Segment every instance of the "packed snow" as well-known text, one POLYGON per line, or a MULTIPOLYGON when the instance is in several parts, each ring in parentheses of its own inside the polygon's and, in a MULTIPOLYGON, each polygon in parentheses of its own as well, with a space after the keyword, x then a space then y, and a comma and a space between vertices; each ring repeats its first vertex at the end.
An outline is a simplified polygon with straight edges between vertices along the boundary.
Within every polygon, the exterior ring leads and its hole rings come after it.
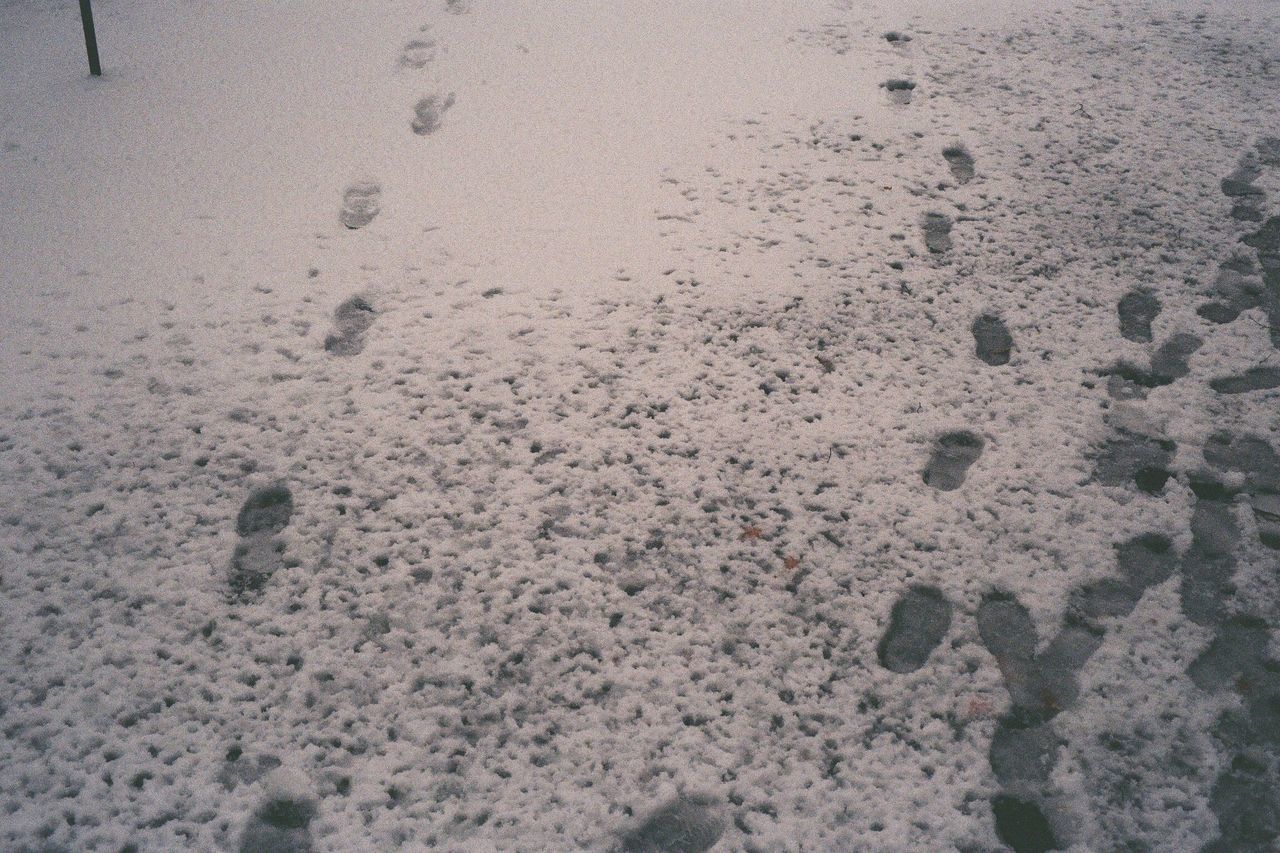
POLYGON ((257 2, 95 3, 104 77, 88 77, 75 1, 0 0, 0 678, 0 847, 9 850, 440 850, 817 851, 1275 850, 1280 829, 1280 7, 1266 0, 762 0, 257 2))

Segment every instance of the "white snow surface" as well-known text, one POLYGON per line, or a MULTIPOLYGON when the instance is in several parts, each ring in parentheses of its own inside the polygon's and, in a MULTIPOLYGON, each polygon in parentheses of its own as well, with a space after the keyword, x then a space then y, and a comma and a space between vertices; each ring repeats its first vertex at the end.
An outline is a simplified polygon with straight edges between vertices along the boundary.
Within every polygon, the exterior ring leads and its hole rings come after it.
MULTIPOLYGON (((1072 592, 1117 574, 1117 546, 1145 533, 1166 537, 1177 555, 1195 550, 1193 481, 1211 436, 1223 431, 1280 445, 1280 390, 1220 393, 1211 382, 1280 363, 1265 303, 1218 323, 1198 313, 1260 222, 1237 218, 1219 184, 1280 131, 1280 7, 1268 2, 643 0, 95 3, 105 77, 86 76, 76 2, 0 0, 0 777, 0 848, 16 850, 239 850, 270 836, 281 850, 697 850, 707 826, 717 850, 1002 850, 991 803, 1006 789, 987 757, 1017 681, 980 633, 977 612, 994 592, 1025 605, 1043 652, 1068 619, 1072 592), (918 586, 938 591, 950 615, 923 662, 899 672, 881 660, 897 603, 918 586), (1171 447, 1161 488, 1107 480, 1097 459, 1118 435, 1171 447), (1176 334, 1198 338, 1182 375, 1125 399, 1106 372, 1121 361, 1142 367, 1176 334), (940 435, 968 431, 982 445, 954 490, 925 482, 940 435), (1122 337, 1116 304, 1136 287, 1159 299, 1149 342, 1122 337), (975 356, 974 318, 999 315, 1014 341, 1003 365, 975 356), (652 839, 664 803, 700 816, 682 843, 652 839), (930 212, 948 217, 950 249, 931 252, 921 226, 930 212), (430 132, 414 132, 415 103, 452 96, 430 132), (974 177, 962 182, 941 152, 958 146, 972 157, 974 177), (298 805, 300 826, 268 816, 272 802, 298 805), (346 228, 339 212, 354 199, 367 224, 346 228), (885 84, 911 80, 908 103, 885 84)), ((1205 689, 1187 674, 1220 627, 1184 614, 1177 574, 1143 588, 1136 606, 1102 621, 1073 702, 1056 706, 1053 776, 1037 794, 1061 849, 1188 850, 1228 835, 1212 795, 1233 754, 1214 722, 1248 693, 1205 689)), ((1261 614, 1274 645, 1279 560, 1248 471, 1227 472, 1235 613, 1261 614)), ((1280 208, 1280 162, 1257 173, 1263 220, 1280 208)))

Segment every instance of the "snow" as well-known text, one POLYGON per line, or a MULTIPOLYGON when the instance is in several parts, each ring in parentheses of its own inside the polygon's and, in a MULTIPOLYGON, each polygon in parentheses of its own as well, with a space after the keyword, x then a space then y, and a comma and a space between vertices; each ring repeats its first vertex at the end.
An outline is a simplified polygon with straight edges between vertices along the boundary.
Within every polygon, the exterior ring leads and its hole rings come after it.
POLYGON ((106 76, 86 77, 74 2, 0 1, 0 389, 0 661, 1 845, 8 849, 564 849, 693 850, 1267 849, 1280 829, 1274 720, 1280 417, 1274 385, 1280 304, 1277 10, 1269 3, 965 0, 961 2, 471 2, 94 4, 106 76))

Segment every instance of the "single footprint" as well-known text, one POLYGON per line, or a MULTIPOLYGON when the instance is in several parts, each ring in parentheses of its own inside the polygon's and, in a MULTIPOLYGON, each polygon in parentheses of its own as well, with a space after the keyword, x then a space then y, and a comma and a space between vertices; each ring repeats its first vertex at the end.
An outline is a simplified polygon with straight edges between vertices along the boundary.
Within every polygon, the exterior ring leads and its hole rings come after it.
POLYGON ((1149 390, 1169 385, 1190 373, 1189 361, 1191 356, 1201 348, 1203 342, 1199 337, 1186 333, 1178 333, 1169 338, 1151 356, 1149 368, 1144 369, 1122 361, 1100 372, 1108 377, 1108 392, 1114 398, 1121 399, 1144 398, 1149 390))
MULTIPOLYGON (((1214 468, 1227 471, 1239 471, 1245 474, 1243 490, 1248 497, 1254 515, 1260 542, 1270 548, 1280 549, 1280 455, 1265 439, 1258 436, 1236 436, 1227 432, 1219 432, 1210 436, 1203 449, 1205 461, 1214 468)), ((1227 497, 1225 488, 1223 498, 1227 497)))
POLYGON ((1249 369, 1242 374, 1212 379, 1209 384, 1213 390, 1222 394, 1237 394, 1280 387, 1280 367, 1264 366, 1257 366, 1249 369))
POLYGON ((994 797, 991 804, 998 837, 1016 853, 1045 853, 1059 848, 1050 824, 1041 810, 1034 802, 1002 794, 994 797))
POLYGON ((271 575, 281 566, 284 546, 276 537, 289 524, 294 508, 291 491, 281 483, 253 491, 238 512, 236 530, 240 539, 233 553, 229 583, 233 594, 238 597, 261 590, 271 575))
POLYGON ((358 229, 370 223, 380 212, 381 185, 376 181, 368 178, 355 181, 344 191, 342 204, 339 215, 341 223, 349 229, 358 229))
POLYGON ((1086 584, 1071 591, 1068 601, 1067 619, 1076 624, 1100 627, 1105 619, 1126 616, 1134 609, 1146 589, 1171 577, 1178 567, 1178 557, 1169 538, 1151 532, 1115 546, 1119 576, 1106 578, 1086 584))
POLYGON ((899 105, 908 105, 911 101, 913 92, 917 85, 914 81, 903 79, 890 79, 881 84, 887 90, 890 102, 899 105))
POLYGON ((266 797, 247 822, 240 841, 239 853, 309 853, 314 849, 309 826, 316 813, 316 801, 305 775, 294 769, 282 768, 273 772, 266 780, 266 797))
POLYGON ((714 798, 697 795, 685 795, 677 798, 657 808, 642 823, 622 835, 622 848, 629 853, 702 853, 714 847, 725 830, 725 819, 714 798))
POLYGON ((456 15, 469 14, 472 8, 472 0, 446 0, 445 8, 448 13, 456 15))
POLYGON ((994 314, 982 314, 974 320, 971 329, 975 342, 975 351, 978 358, 987 364, 993 366, 1000 366, 1009 363, 1013 346, 1013 339, 1003 319, 994 314))
POLYGON ((907 673, 919 669, 944 638, 950 626, 952 615, 952 606, 937 588, 928 586, 915 586, 903 594, 893 606, 888 627, 879 644, 877 653, 880 665, 896 673, 907 673))
POLYGON ((365 344, 365 334, 372 325, 376 317, 376 313, 370 303, 361 296, 353 296, 339 305, 334 314, 334 322, 335 330, 326 337, 324 347, 327 352, 340 356, 351 356, 361 353, 365 344))
POLYGON ((979 607, 976 618, 980 636, 985 646, 996 660, 1015 708, 1038 709, 1043 705, 1039 687, 1038 668, 1035 663, 1037 633, 1029 612, 1010 595, 995 593, 985 598, 979 607))
POLYGON ((409 42, 403 47, 399 59, 399 64, 401 68, 421 69, 436 59, 438 54, 437 43, 431 39, 416 39, 409 42))
POLYGON ((922 472, 922 478, 926 484, 938 490, 947 491, 957 489, 965 481, 969 467, 981 456, 984 448, 984 442, 982 438, 966 429, 943 434, 935 442, 930 458, 922 472))
POLYGON ((1094 477, 1097 482, 1110 486, 1136 485, 1141 491, 1150 494, 1160 494, 1172 474, 1169 467, 1176 451, 1176 443, 1170 440, 1135 434, 1121 430, 1105 441, 1094 453, 1094 477))
POLYGON ((1179 333, 1173 335, 1158 348, 1151 358, 1150 375, 1154 386, 1161 386, 1170 384, 1177 379, 1187 376, 1190 372, 1189 358, 1202 347, 1203 341, 1198 337, 1188 333, 1179 333))
POLYGON ((953 176, 959 184, 965 184, 975 176, 975 161, 964 145, 960 144, 954 144, 943 149, 942 154, 948 165, 953 176))
POLYGON ((1265 287, 1251 262, 1245 260, 1240 263, 1223 264, 1214 283, 1214 294, 1217 298, 1197 308, 1197 314, 1205 319, 1217 324, 1230 323, 1237 319, 1242 312, 1262 305, 1266 297, 1265 287))
POLYGON ((1152 323, 1162 309, 1159 299, 1146 288, 1134 288, 1125 294, 1118 303, 1118 312, 1121 335, 1126 339, 1137 342, 1148 342, 1152 340, 1152 323))
POLYGON ((1196 494, 1191 521, 1192 543, 1183 556, 1181 564, 1182 580, 1180 591, 1182 609, 1187 618, 1199 625, 1217 625, 1223 620, 1231 606, 1231 599, 1236 590, 1234 578, 1238 562, 1234 553, 1241 537, 1230 495, 1225 489, 1214 488, 1202 480, 1192 486, 1196 494))
POLYGON ((1224 195, 1231 198, 1256 198, 1260 200, 1265 196, 1265 191, 1253 183, 1261 174, 1261 169, 1256 161, 1247 154, 1237 169, 1230 175, 1221 181, 1220 186, 1224 195))
POLYGON ((418 135, 430 135, 441 128, 444 114, 455 104, 455 93, 450 93, 446 95, 434 94, 421 98, 414 107, 415 116, 412 123, 413 132, 418 135))
POLYGON ((925 245, 930 252, 939 254, 949 251, 952 247, 952 240, 950 235, 953 223, 949 217, 940 213, 930 212, 925 214, 922 225, 925 245))

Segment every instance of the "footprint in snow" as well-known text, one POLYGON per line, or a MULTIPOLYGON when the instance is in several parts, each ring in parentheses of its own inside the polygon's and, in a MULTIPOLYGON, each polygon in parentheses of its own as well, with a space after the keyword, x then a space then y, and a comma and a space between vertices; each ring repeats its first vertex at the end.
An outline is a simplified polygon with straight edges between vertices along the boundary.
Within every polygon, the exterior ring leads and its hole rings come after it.
MULTIPOLYGON (((1218 432, 1210 436, 1203 449, 1206 464, 1218 470, 1241 472, 1245 478, 1241 490, 1248 498, 1254 514, 1260 542, 1269 548, 1280 549, 1280 455, 1262 436, 1252 435, 1239 436, 1226 432, 1218 432)), ((1233 494, 1224 487, 1221 499, 1228 500, 1233 494)))
POLYGON ((948 165, 953 176, 959 184, 965 184, 975 176, 975 161, 964 145, 956 144, 943 149, 942 154, 948 165))
POLYGON ((1251 260, 1246 257, 1238 257, 1222 265, 1214 282, 1213 291, 1214 300, 1200 306, 1197 310, 1198 315, 1214 324, 1223 324, 1235 321, 1242 312, 1264 305, 1267 298, 1266 288, 1251 260))
POLYGON ((985 597, 977 612, 980 639, 998 663, 1013 709, 997 721, 989 751, 992 771, 1003 790, 991 802, 998 837, 1014 851, 1047 851, 1059 848, 1058 834, 1045 809, 1052 807, 1051 778, 1060 746, 1052 719, 1075 704, 1079 694, 1078 674, 1102 642, 1106 619, 1126 616, 1133 611, 1146 589, 1173 576, 1179 560, 1170 540, 1159 534, 1144 534, 1116 546, 1117 575, 1072 591, 1064 625, 1041 653, 1037 653, 1038 636, 1029 612, 1014 597, 999 592, 985 597))
POLYGON ((982 314, 974 320, 971 329, 975 342, 975 353, 980 360, 991 366, 1000 366, 1009 363, 1013 346, 1013 339, 1003 319, 993 314, 982 314))
POLYGON ((1270 366, 1259 366, 1248 369, 1244 373, 1233 376, 1219 377, 1211 380, 1210 385, 1213 390, 1221 394, 1238 394, 1261 390, 1267 390, 1280 387, 1280 367, 1270 366))
POLYGON ((1203 341, 1198 337, 1188 333, 1176 333, 1164 342, 1151 356, 1149 368, 1144 369, 1126 362, 1121 362, 1101 372, 1109 377, 1108 390, 1112 397, 1123 399, 1145 397, 1148 390, 1169 385, 1190 373, 1190 357, 1202 347, 1203 341))
POLYGON ((1100 445, 1093 453, 1094 469, 1094 479, 1103 485, 1118 486, 1136 485, 1138 489, 1148 494, 1160 494, 1172 473, 1169 468, 1176 450, 1176 442, 1120 430, 1100 445))
POLYGON ((381 185, 373 179, 361 179, 353 183, 344 191, 342 204, 339 214, 340 222, 349 229, 359 229, 370 223, 380 212, 381 185))
POLYGON ((952 615, 952 606, 937 588, 928 586, 915 586, 904 593, 893 606, 890 616, 890 623, 878 646, 877 654, 880 665, 896 673, 907 673, 919 669, 944 638, 950 626, 952 615))
POLYGON ((884 82, 881 86, 887 90, 890 102, 899 105, 905 105, 910 104, 913 92, 916 87, 915 81, 903 79, 891 79, 884 82))
POLYGON ((622 849, 628 853, 702 853, 714 847, 725 830, 725 819, 717 803, 713 798, 696 795, 684 795, 657 808, 641 823, 622 835, 622 849))
POLYGON ((442 127, 443 115, 455 104, 455 96, 453 92, 446 95, 437 93, 421 98, 417 103, 414 110, 415 116, 411 125, 414 133, 421 136, 432 134, 442 127))
POLYGON ((1157 297, 1145 288, 1134 288, 1125 294, 1120 300, 1117 307, 1121 334, 1127 340, 1138 342, 1150 342, 1152 338, 1152 323, 1159 314, 1162 307, 1157 297))
POLYGON ((339 305, 334 314, 334 331, 327 336, 324 345, 325 351, 338 356, 351 356, 361 353, 365 344, 365 334, 372 325, 376 317, 376 313, 370 303, 361 296, 353 296, 339 305))
POLYGON ((927 212, 924 217, 922 224, 923 236, 926 247, 931 253, 940 254, 949 251, 952 247, 951 231, 952 227, 952 221, 948 216, 935 212, 927 212))
POLYGON ((233 553, 229 583, 233 594, 238 597, 261 590, 274 572, 282 566, 284 545, 277 537, 289 523, 294 507, 291 491, 281 483, 253 491, 239 510, 235 527, 239 540, 233 553))
POLYGON ((1232 218, 1241 221, 1261 221, 1262 217, 1261 209, 1266 197, 1265 190, 1253 183, 1261 174, 1261 164, 1254 153, 1250 152, 1241 158, 1239 167, 1230 175, 1220 181, 1220 188, 1224 195, 1233 200, 1232 218))
POLYGON ((962 430, 945 433, 936 440, 929 460, 922 472, 923 479, 926 484, 938 490, 948 491, 958 489, 966 478, 968 469, 982 454, 984 447, 984 439, 971 432, 962 430))
POLYGON ((310 853, 314 848, 309 826, 316 813, 316 802, 308 781, 300 771, 289 769, 280 769, 273 772, 266 781, 267 795, 249 819, 241 837, 238 853, 310 853))
POLYGON ((437 43, 431 39, 416 39, 407 43, 402 49, 398 62, 401 68, 421 69, 436 59, 438 54, 437 43))

